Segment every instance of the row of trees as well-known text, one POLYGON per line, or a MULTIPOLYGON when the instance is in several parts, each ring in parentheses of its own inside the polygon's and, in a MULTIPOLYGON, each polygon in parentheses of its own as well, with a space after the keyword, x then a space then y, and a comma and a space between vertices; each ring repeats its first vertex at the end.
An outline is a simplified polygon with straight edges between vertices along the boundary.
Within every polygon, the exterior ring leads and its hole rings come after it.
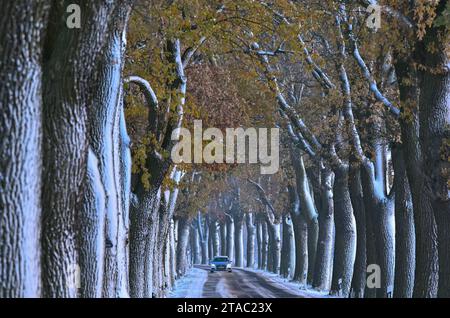
POLYGON ((83 1, 18 0, 5 3, 0 25, 6 32, 0 38, 0 104, 0 181, 0 297, 162 297, 192 263, 205 263, 217 253, 229 255, 237 266, 266 268, 301 283, 345 297, 450 297, 450 262, 449 137, 449 6, 447 1, 418 1, 411 3, 364 1, 225 1, 105 0, 83 1), (190 127, 194 119, 203 119, 206 124, 222 129, 236 126, 281 127, 282 133, 280 170, 271 177, 260 176, 252 165, 198 164, 172 164, 170 154, 179 127, 190 127), (381 268, 381 288, 371 289, 366 287, 367 267, 373 263, 381 268), (381 30, 368 29, 366 7, 371 4, 382 11, 381 30), (67 7, 73 3, 79 4, 80 28, 69 28, 67 7))

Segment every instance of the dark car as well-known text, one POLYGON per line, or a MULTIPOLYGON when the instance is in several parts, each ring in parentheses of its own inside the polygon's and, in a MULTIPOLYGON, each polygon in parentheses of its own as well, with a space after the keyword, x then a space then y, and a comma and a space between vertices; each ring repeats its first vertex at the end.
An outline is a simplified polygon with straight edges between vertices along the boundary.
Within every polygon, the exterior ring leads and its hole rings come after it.
POLYGON ((228 256, 215 256, 210 262, 211 267, 210 270, 211 272, 218 271, 225 271, 232 272, 232 268, 231 266, 232 262, 229 260, 228 256))

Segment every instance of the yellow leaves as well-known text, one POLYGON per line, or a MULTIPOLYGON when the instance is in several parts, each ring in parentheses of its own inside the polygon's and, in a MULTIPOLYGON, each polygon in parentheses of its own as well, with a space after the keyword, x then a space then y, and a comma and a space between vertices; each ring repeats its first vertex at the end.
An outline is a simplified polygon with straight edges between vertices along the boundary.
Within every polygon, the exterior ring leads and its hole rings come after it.
POLYGON ((428 28, 432 26, 435 18, 436 18, 436 8, 439 2, 438 0, 416 0, 415 3, 414 14, 414 18, 417 23, 417 39, 422 40, 426 33, 428 28))

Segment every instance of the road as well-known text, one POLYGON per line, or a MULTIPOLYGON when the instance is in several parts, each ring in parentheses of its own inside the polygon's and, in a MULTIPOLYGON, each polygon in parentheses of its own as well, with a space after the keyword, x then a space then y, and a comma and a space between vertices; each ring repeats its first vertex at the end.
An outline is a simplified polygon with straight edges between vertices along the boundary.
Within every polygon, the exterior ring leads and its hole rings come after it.
POLYGON ((203 286, 202 297, 205 298, 300 298, 315 297, 299 289, 290 288, 283 284, 255 272, 242 269, 234 268, 232 273, 224 272, 218 272, 210 273, 208 266, 200 265, 194 267, 208 272, 207 278, 203 286))

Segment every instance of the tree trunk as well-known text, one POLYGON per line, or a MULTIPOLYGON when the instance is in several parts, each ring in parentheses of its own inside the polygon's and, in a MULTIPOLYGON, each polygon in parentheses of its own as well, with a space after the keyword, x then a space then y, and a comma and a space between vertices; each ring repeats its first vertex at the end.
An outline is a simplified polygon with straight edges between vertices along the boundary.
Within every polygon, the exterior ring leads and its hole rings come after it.
POLYGON ((268 256, 269 239, 267 223, 266 221, 261 221, 262 225, 262 243, 261 262, 261 269, 263 270, 267 270, 268 268, 268 260, 269 254, 268 256))
POLYGON ((217 221, 216 220, 212 220, 214 221, 210 222, 210 235, 212 242, 212 253, 211 258, 215 256, 220 255, 219 253, 220 251, 220 240, 219 225, 217 221))
POLYGON ((89 150, 88 156, 86 181, 84 190, 83 205, 77 217, 85 222, 78 224, 78 237, 80 273, 80 283, 79 296, 83 298, 101 298, 102 296, 104 273, 105 243, 105 193, 99 169, 98 161, 93 151, 89 150))
POLYGON ((271 253, 270 257, 272 257, 273 261, 272 268, 272 272, 279 274, 280 270, 281 256, 281 224, 279 223, 270 223, 272 224, 268 224, 268 227, 271 239, 270 242, 271 248, 270 246, 271 253))
POLYGON ((353 213, 348 185, 348 168, 340 167, 335 169, 334 195, 333 200, 334 200, 335 224, 335 245, 333 265, 332 284, 330 294, 337 295, 347 298, 349 295, 353 273, 353 269, 356 255, 356 225, 353 213))
POLYGON ((227 253, 226 247, 227 245, 227 227, 226 223, 221 223, 220 226, 220 255, 226 255, 227 253))
POLYGON ((182 277, 186 273, 188 266, 187 255, 187 251, 189 240, 189 236, 191 224, 191 220, 187 217, 180 217, 178 221, 178 239, 176 251, 176 267, 177 277, 182 277))
POLYGON ((256 236, 257 242, 257 249, 258 265, 258 269, 263 269, 262 264, 262 258, 263 242, 263 238, 262 234, 263 230, 262 228, 263 226, 259 216, 257 218, 256 228, 257 232, 256 236))
POLYGON ((129 273, 130 287, 130 296, 134 298, 144 298, 145 285, 148 280, 146 273, 148 274, 147 262, 152 260, 151 248, 148 246, 148 242, 151 238, 151 231, 150 231, 152 220, 151 221, 153 209, 155 205, 155 201, 159 201, 158 196, 159 189, 155 189, 147 190, 141 189, 135 196, 130 207, 130 226, 129 241, 130 263, 129 273))
POLYGON ((201 264, 202 260, 200 241, 199 234, 196 225, 194 225, 194 227, 191 231, 191 242, 192 258, 193 264, 201 264))
POLYGON ((243 212, 239 211, 235 211, 237 212, 234 215, 234 222, 235 250, 235 260, 234 265, 237 267, 244 267, 244 252, 243 231, 243 225, 244 217, 243 212))
POLYGON ((312 285, 314 278, 314 267, 316 259, 317 249, 319 230, 319 226, 317 218, 314 219, 308 222, 307 227, 308 225, 308 232, 307 236, 308 244, 308 269, 307 282, 312 285))
POLYGON ((246 214, 247 239, 247 259, 246 266, 250 268, 254 268, 255 258, 255 235, 256 229, 254 223, 254 217, 253 213, 250 212, 246 214))
POLYGON ((234 221, 232 217, 231 216, 227 216, 227 224, 226 222, 227 228, 227 235, 226 252, 226 256, 228 256, 230 260, 233 260, 234 256, 234 221))
POLYGON ((350 195, 355 217, 356 223, 357 243, 356 256, 352 281, 351 288, 350 297, 355 298, 364 298, 364 293, 366 286, 367 261, 366 246, 366 220, 362 186, 361 184, 360 165, 352 162, 349 173, 349 185, 350 195))
POLYGON ((399 298, 411 298, 413 294, 414 283, 415 259, 415 238, 414 219, 410 189, 407 177, 403 151, 402 146, 398 145, 393 150, 393 162, 395 177, 394 181, 395 197, 395 267, 394 293, 394 297, 399 298))
POLYGON ((42 228, 42 272, 43 296, 48 297, 75 297, 77 293, 73 280, 77 263, 77 255, 75 247, 75 216, 80 206, 82 196, 81 189, 86 174, 87 144, 87 133, 86 114, 87 108, 92 102, 91 90, 95 81, 95 62, 104 43, 115 1, 96 1, 82 2, 81 9, 83 16, 81 28, 77 31, 67 28, 63 13, 70 1, 56 2, 51 15, 46 45, 45 62, 43 78, 43 105, 44 131, 43 135, 44 145, 43 150, 44 176, 42 184, 42 205, 43 209, 42 228))
MULTIPOLYGON (((423 156, 423 162, 422 170, 424 181, 422 190, 429 199, 434 212, 437 228, 437 233, 439 269, 438 297, 450 297, 450 230, 450 193, 449 189, 450 169, 449 157, 450 149, 450 107, 449 103, 450 93, 450 58, 448 53, 450 41, 447 26, 434 26, 428 29, 422 41, 418 42, 416 50, 415 62, 425 67, 419 69, 419 104, 420 144, 423 156), (430 47, 435 48, 431 53, 430 47)), ((422 284, 423 274, 418 277, 418 271, 416 275, 415 297, 429 297, 436 296, 435 275, 432 280, 428 280, 428 287, 422 284)), ((436 15, 440 16, 446 13, 446 1, 439 1, 436 10, 436 15)), ((435 240, 435 228, 429 219, 428 236, 435 240)), ((424 217, 432 218, 426 210, 415 214, 427 213, 424 217)), ((426 268, 427 272, 434 272, 436 268, 426 268)), ((426 246, 418 246, 419 253, 425 253, 420 250, 426 246)), ((417 259, 419 263, 423 261, 422 254, 417 259)), ((417 236, 418 241, 422 239, 427 240, 431 239, 417 236)), ((424 269, 419 264, 419 270, 424 269)), ((433 253, 433 249, 427 253, 433 253)))
POLYGON ((97 78, 98 84, 94 94, 93 107, 88 107, 89 133, 89 142, 93 151, 99 160, 100 173, 106 197, 105 206, 103 210, 106 215, 105 239, 107 243, 105 258, 104 286, 103 297, 111 298, 119 295, 126 296, 126 277, 124 277, 124 242, 119 242, 119 225, 122 212, 120 180, 120 162, 118 157, 119 149, 119 122, 122 105, 121 101, 123 56, 124 36, 125 29, 131 7, 124 5, 116 8, 104 49, 97 64, 98 72, 97 78), (121 258, 121 275, 119 279, 119 254, 121 258), (117 285, 120 280, 122 286, 117 285))
POLYGON ((281 255, 280 276, 287 278, 292 274, 290 271, 293 260, 292 255, 293 257, 292 249, 293 251, 293 246, 292 246, 294 234, 292 224, 291 218, 288 216, 283 216, 282 231, 282 246, 281 255))
POLYGON ((413 297, 422 298, 427 297, 429 298, 437 296, 438 286, 438 272, 439 268, 438 261, 437 227, 431 201, 430 192, 425 190, 423 150, 419 140, 418 95, 419 92, 416 81, 415 68, 412 66, 413 62, 406 58, 397 57, 395 66, 399 84, 400 99, 402 107, 411 114, 410 118, 400 117, 400 122, 402 137, 402 143, 404 147, 406 169, 412 197, 416 240, 416 267, 415 272, 413 297), (411 83, 411 77, 414 79, 412 85, 407 83, 411 83))
POLYGON ((322 191, 321 200, 321 208, 319 212, 319 233, 315 269, 315 275, 313 285, 316 288, 320 290, 328 290, 330 287, 331 276, 332 272, 333 250, 334 228, 333 216, 334 212, 333 191, 333 184, 334 180, 332 171, 328 169, 323 169, 321 176, 321 187, 322 191))
POLYGON ((41 77, 42 41, 50 7, 50 1, 45 0, 33 1, 21 0, 2 3, 2 13, 0 19, 0 27, 3 31, 0 37, 0 80, 2 87, 0 94, 1 115, 0 122, 0 230, 2 238, 0 242, 0 298, 13 297, 39 297, 41 292, 40 287, 40 254, 39 240, 41 233, 39 224, 41 216, 41 177, 42 163, 41 152, 42 122, 41 118, 42 108, 41 77))

